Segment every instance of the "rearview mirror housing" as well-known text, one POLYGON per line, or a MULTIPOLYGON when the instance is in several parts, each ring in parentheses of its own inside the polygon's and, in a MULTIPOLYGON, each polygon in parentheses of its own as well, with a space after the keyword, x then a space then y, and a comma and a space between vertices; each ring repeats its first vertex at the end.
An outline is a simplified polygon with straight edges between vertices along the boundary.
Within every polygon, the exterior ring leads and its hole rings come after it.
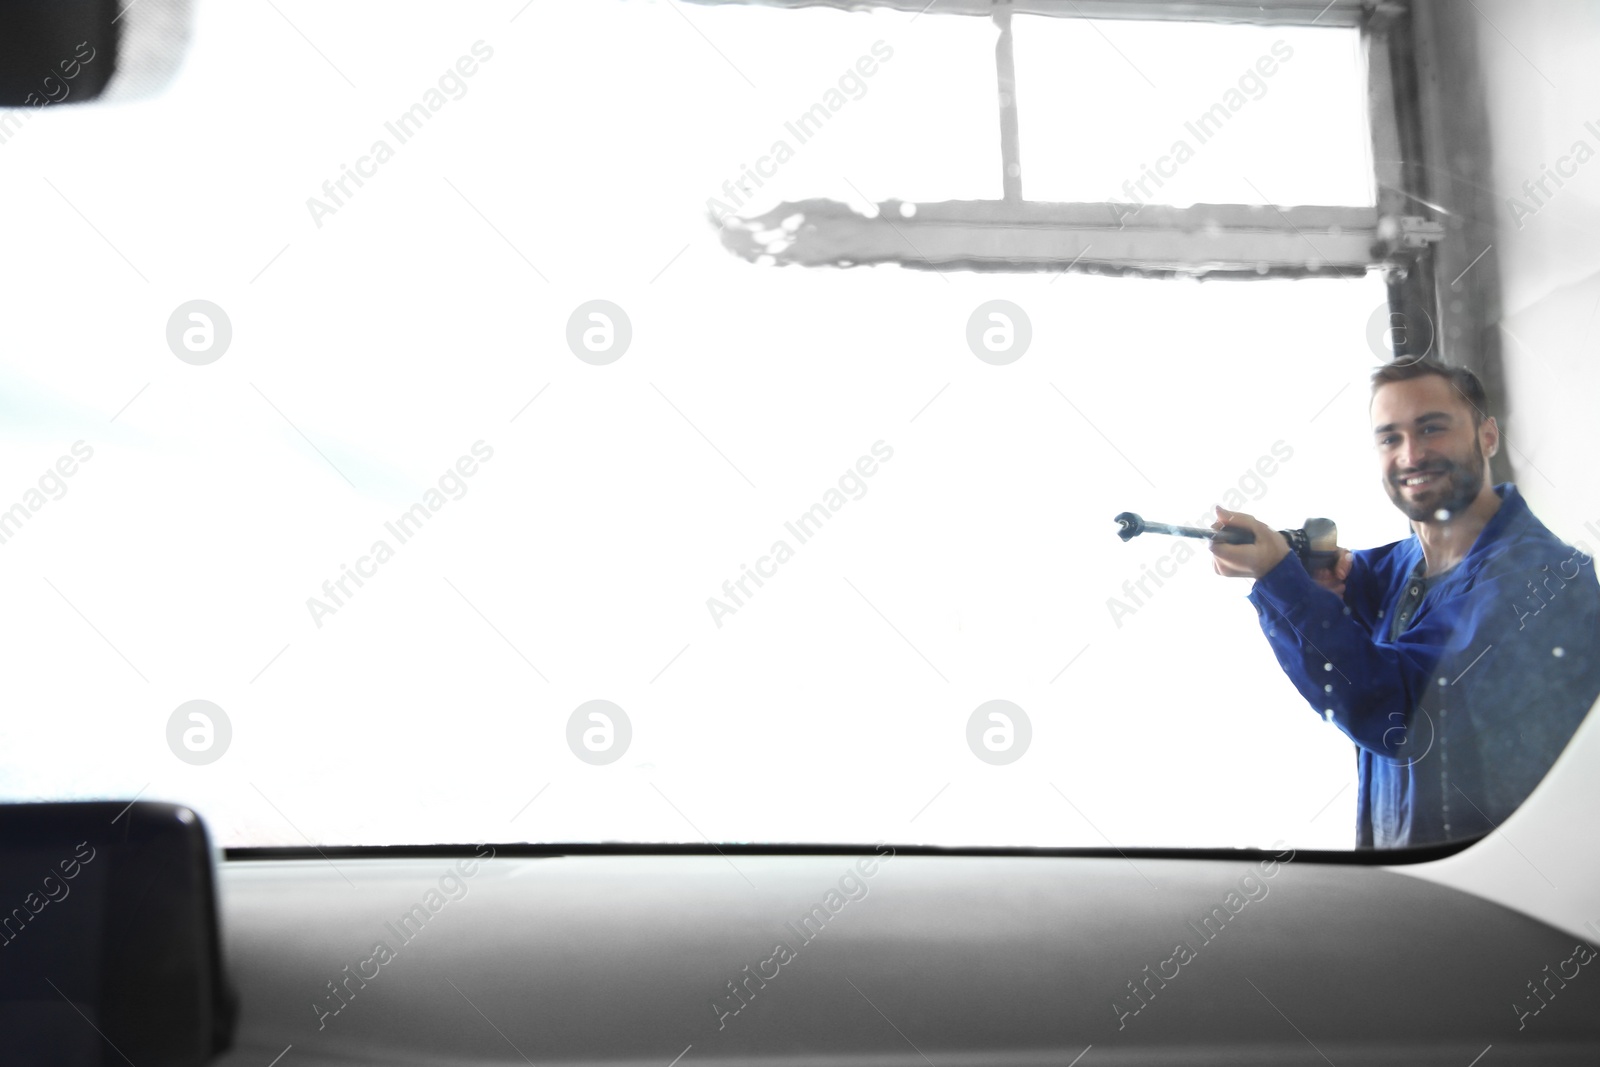
POLYGON ((0 805, 0 1029, 7 1063, 19 1067, 49 1064, 87 1067, 127 1062, 185 1067, 204 1064, 228 1045, 234 1011, 223 973, 214 874, 216 860, 201 820, 188 808, 160 803, 89 802, 0 805))

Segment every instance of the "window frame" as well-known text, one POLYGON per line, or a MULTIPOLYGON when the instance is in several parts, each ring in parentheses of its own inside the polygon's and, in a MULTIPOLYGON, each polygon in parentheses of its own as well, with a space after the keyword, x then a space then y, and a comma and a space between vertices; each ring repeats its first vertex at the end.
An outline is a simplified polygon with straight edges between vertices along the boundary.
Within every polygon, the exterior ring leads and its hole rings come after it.
POLYGON ((718 220, 723 244, 731 252, 756 264, 830 266, 889 263, 917 269, 1073 272, 1161 277, 1184 276, 1251 279, 1361 274, 1379 268, 1392 278, 1429 277, 1419 261, 1444 233, 1408 187, 1403 145, 1416 142, 1401 126, 1417 112, 1397 95, 1395 23, 1409 18, 1409 4, 1357 0, 1070 0, 727 0, 691 0, 703 4, 745 3, 784 8, 892 9, 922 14, 990 18, 1000 31, 996 51, 1003 196, 998 200, 879 203, 875 216, 865 217, 840 202, 818 199, 786 202, 759 216, 728 215, 718 220), (1147 204, 1135 214, 1112 202, 1032 202, 1023 195, 1010 29, 1015 13, 1081 19, 1170 20, 1233 24, 1349 27, 1360 30, 1368 68, 1368 103, 1377 196, 1373 207, 1204 204, 1183 208, 1147 204))

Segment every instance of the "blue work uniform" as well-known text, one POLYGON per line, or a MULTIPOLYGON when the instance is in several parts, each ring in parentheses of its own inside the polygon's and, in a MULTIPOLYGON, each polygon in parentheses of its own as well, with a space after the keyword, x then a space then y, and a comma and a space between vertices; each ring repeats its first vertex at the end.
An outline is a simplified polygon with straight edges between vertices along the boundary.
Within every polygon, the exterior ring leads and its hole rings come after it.
POLYGON ((1600 588, 1592 557, 1563 543, 1533 515, 1514 485, 1507 482, 1494 487, 1502 502, 1464 558, 1447 572, 1428 578, 1418 537, 1354 553, 1343 599, 1318 585, 1293 553, 1257 581, 1249 596, 1283 671, 1315 711, 1336 725, 1357 745, 1357 848, 1390 848, 1433 844, 1479 836, 1497 827, 1539 783, 1600 694, 1600 588))

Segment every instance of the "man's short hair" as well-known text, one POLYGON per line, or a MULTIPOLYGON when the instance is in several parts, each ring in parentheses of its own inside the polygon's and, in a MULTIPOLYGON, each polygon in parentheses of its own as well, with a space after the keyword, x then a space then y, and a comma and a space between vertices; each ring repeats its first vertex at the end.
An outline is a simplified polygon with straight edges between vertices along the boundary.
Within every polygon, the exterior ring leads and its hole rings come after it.
POLYGON ((1384 385, 1432 375, 1445 378, 1456 392, 1472 408, 1474 428, 1478 427, 1487 415, 1488 400, 1482 381, 1473 371, 1464 367, 1450 366, 1435 358, 1425 357, 1417 360, 1391 362, 1375 369, 1371 378, 1372 396, 1384 385))

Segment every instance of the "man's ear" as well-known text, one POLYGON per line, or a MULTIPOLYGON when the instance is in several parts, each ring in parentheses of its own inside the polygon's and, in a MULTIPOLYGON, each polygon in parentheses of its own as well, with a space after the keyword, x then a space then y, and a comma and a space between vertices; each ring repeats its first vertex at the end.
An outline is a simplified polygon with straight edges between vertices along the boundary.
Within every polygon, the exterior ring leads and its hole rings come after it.
POLYGON ((1500 441, 1500 432, 1496 419, 1492 416, 1486 418, 1480 428, 1485 457, 1492 457, 1497 454, 1500 441))

